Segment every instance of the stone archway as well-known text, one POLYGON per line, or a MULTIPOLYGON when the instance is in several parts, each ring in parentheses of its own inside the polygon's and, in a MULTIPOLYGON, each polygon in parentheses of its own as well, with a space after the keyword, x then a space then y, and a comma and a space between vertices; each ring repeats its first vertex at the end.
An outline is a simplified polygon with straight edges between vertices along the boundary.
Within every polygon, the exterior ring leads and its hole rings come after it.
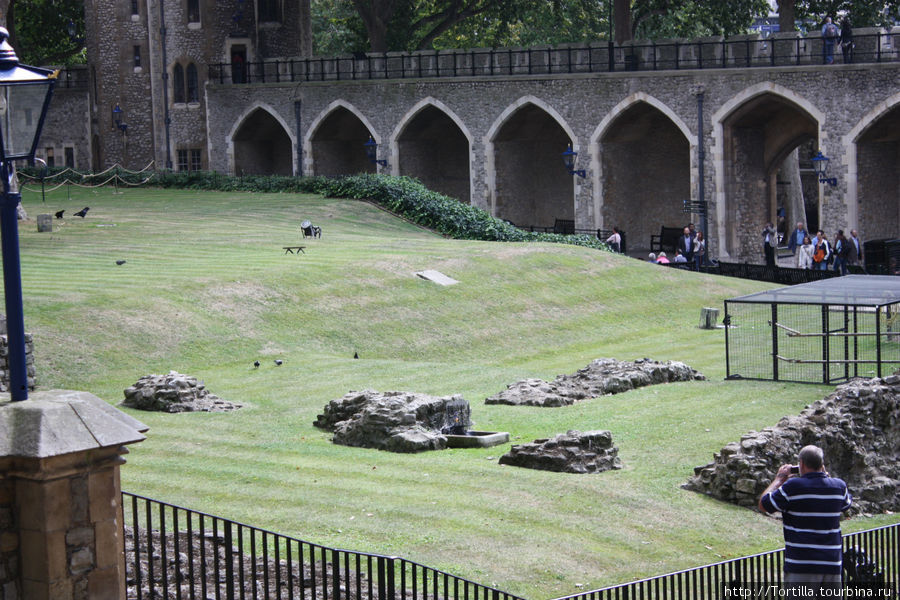
POLYGON ((255 108, 244 118, 231 137, 233 146, 234 170, 235 174, 286 175, 293 175, 292 141, 284 127, 271 113, 262 108, 255 108))
POLYGON ((402 131, 396 137, 397 164, 399 174, 418 178, 428 188, 467 203, 471 202, 470 161, 470 140, 457 122, 446 112, 431 102, 414 113, 402 127, 402 131))
POLYGON ((880 239, 891 239, 900 237, 900 101, 891 108, 882 113, 869 123, 855 139, 856 148, 858 227, 860 237, 865 240, 880 239))
POLYGON ((718 194, 717 210, 720 250, 733 260, 758 263, 763 261, 761 230, 767 221, 778 222, 777 173, 791 152, 806 142, 819 140, 820 120, 809 110, 785 95, 768 89, 748 96, 733 105, 726 114, 714 116, 721 152, 721 162, 717 164, 718 194))
POLYGON ((574 176, 569 174, 563 165, 562 154, 568 145, 573 143, 573 136, 564 126, 559 118, 535 102, 523 101, 495 126, 493 136, 489 138, 493 152, 494 192, 493 215, 511 221, 521 227, 553 227, 557 219, 574 220, 574 176))
POLYGON ((323 176, 335 176, 359 173, 376 173, 376 165, 367 158, 364 144, 372 134, 362 119, 345 105, 336 105, 322 117, 313 129, 309 139, 309 146, 312 162, 312 174, 323 176))
POLYGON ((692 188, 691 173, 691 143, 680 126, 659 108, 648 102, 642 100, 633 103, 616 115, 604 128, 597 141, 599 163, 602 223, 606 230, 616 226, 628 233, 629 248, 641 252, 648 249, 651 235, 659 232, 661 226, 682 227, 691 219, 690 215, 684 213, 684 201, 691 199, 692 188))

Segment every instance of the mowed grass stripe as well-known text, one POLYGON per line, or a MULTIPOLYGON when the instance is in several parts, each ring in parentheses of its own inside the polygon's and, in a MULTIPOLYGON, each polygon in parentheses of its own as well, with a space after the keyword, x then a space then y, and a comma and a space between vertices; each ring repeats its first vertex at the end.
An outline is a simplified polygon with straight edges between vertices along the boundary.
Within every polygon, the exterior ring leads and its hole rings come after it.
MULTIPOLYGON (((288 194, 243 194, 144 189, 73 191, 71 199, 58 192, 41 205, 39 194, 25 193, 28 214, 92 206, 85 221, 68 217, 50 234, 38 234, 33 220, 20 226, 27 329, 34 334, 39 386, 89 390, 115 405, 139 376, 173 370, 199 377, 215 395, 246 405, 237 413, 174 415, 128 411, 151 427, 146 442, 133 446, 122 474, 125 489, 328 545, 400 555, 529 597, 551 597, 781 546, 778 522, 680 489, 694 467, 749 430, 768 426, 828 393, 828 387, 724 380, 724 332, 697 329, 700 308, 767 287, 763 284, 685 273, 587 249, 547 244, 501 244, 443 239, 362 202, 288 194), (509 431, 515 444, 573 429, 610 429, 625 469, 589 477, 499 467, 496 460, 508 447, 400 455, 336 445, 312 423, 328 401, 362 388, 464 395, 479 429, 509 431), (553 409, 485 405, 483 401, 517 379, 572 373, 595 357, 679 359, 707 374, 709 381, 648 388, 553 409), (447 289, 415 277, 415 271, 436 268, 461 282, 447 289), (323 239, 303 240, 298 226, 303 218, 323 227, 323 239), (306 255, 283 255, 282 245, 307 245, 306 255)), ((898 520, 888 516, 847 522, 847 531, 898 520)))

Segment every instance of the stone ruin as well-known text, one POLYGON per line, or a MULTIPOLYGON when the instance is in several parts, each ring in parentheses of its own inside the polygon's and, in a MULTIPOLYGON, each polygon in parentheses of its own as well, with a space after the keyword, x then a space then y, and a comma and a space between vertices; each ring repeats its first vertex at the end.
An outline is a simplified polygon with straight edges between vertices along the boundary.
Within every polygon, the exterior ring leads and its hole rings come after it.
POLYGON ((756 506, 759 497, 771 481, 782 464, 795 464, 798 451, 805 445, 814 444, 824 449, 826 471, 846 481, 853 499, 852 513, 878 513, 900 510, 900 375, 895 374, 881 379, 857 379, 836 388, 835 392, 809 406, 798 415, 782 418, 777 425, 742 435, 740 442, 731 442, 715 455, 712 463, 694 468, 695 475, 682 487, 746 507, 756 506))
POLYGON ((459 395, 436 397, 411 392, 395 391, 381 393, 370 389, 359 392, 350 392, 341 398, 329 402, 313 424, 317 427, 334 432, 333 442, 338 444, 399 452, 415 452, 427 450, 440 450, 447 447, 446 434, 464 434, 471 426, 471 414, 469 404, 459 395))
POLYGON ((571 430, 564 434, 560 434, 550 439, 539 439, 527 444, 513 445, 510 451, 499 459, 499 464, 542 470, 580 474, 595 473, 622 468, 622 463, 618 456, 618 449, 613 444, 611 432, 598 430, 585 432, 571 430))
POLYGON ((503 404, 554 407, 570 405, 577 401, 618 393, 644 386, 681 381, 705 380, 705 376, 681 362, 671 361, 663 363, 645 358, 630 362, 606 358, 594 359, 590 364, 571 375, 559 375, 552 383, 539 379, 526 379, 510 385, 503 391, 486 399, 486 404, 503 404))
POLYGON ((208 391, 203 384, 193 377, 171 371, 166 375, 144 375, 132 386, 124 390, 125 399, 121 406, 142 410, 174 413, 198 411, 203 412, 224 412, 238 409, 243 405, 222 400, 208 391))

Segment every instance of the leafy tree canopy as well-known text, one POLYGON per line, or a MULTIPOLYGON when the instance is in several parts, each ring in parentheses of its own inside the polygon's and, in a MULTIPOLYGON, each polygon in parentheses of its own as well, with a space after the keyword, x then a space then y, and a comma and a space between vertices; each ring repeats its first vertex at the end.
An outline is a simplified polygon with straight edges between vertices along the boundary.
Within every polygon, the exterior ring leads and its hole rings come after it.
POLYGON ((624 31, 616 32, 616 39, 675 37, 693 37, 718 34, 729 35, 746 31, 755 16, 766 15, 770 8, 765 0, 607 0, 312 0, 316 54, 331 54, 340 52, 523 46, 601 41, 610 39, 610 22, 612 3, 621 14, 615 16, 616 25, 624 31))
MULTIPOLYGON (((887 26, 893 25, 900 16, 900 0, 779 0, 778 5, 779 13, 793 10, 795 22, 817 25, 821 25, 827 15, 839 20, 844 17, 848 17, 854 27, 864 27, 887 26)), ((788 29, 782 23, 782 30, 788 29)))
POLYGON ((2 0, 0 4, 0 12, 10 33, 10 42, 13 46, 21 63, 36 65, 62 65, 82 63, 86 61, 84 42, 85 33, 84 10, 84 2, 77 0, 2 0), (73 35, 69 34, 69 28, 73 29, 73 35))

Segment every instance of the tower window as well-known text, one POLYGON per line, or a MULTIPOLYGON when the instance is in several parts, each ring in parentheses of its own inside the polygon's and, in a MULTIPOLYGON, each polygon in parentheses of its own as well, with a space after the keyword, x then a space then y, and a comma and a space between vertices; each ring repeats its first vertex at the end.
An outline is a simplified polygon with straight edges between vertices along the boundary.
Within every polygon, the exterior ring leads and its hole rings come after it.
POLYGON ((134 68, 136 69, 141 68, 141 48, 138 44, 133 47, 134 53, 134 68))
POLYGON ((176 63, 173 68, 172 80, 173 82, 173 101, 176 103, 185 103, 185 81, 184 70, 181 65, 176 63))
POLYGON ((260 22, 280 22, 280 5, 279 0, 258 0, 258 18, 260 22))
POLYGON ((189 23, 200 23, 200 15, 199 0, 187 0, 187 15, 189 23))
POLYGON ((198 72, 195 64, 192 63, 187 66, 186 73, 187 102, 199 103, 199 93, 198 72))

